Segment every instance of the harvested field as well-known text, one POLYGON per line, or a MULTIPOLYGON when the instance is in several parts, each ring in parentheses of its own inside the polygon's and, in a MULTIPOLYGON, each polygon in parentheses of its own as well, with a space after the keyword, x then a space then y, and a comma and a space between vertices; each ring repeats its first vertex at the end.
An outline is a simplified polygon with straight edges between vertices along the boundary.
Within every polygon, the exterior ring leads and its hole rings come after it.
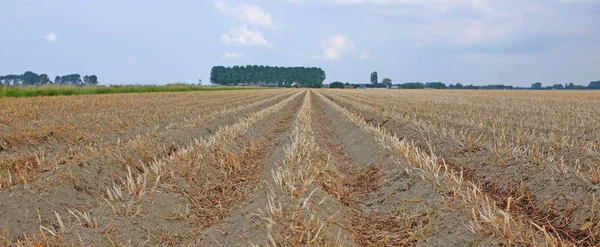
POLYGON ((63 97, 0 98, 0 243, 9 246, 309 246, 595 246, 600 240, 600 221, 597 195, 600 188, 600 97, 597 92, 395 90, 274 89, 264 90, 99 95, 63 97))

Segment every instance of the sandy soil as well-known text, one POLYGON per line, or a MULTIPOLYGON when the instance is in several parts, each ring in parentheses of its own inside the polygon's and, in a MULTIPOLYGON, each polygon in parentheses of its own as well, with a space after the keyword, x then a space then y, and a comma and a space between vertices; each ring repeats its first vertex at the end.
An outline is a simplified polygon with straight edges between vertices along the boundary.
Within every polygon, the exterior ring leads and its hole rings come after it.
MULTIPOLYGON (((110 124, 104 132, 86 125, 84 121, 100 121, 92 113, 102 114, 107 120, 117 116, 140 117, 135 111, 117 112, 115 101, 128 99, 118 95, 111 103, 81 110, 77 121, 87 130, 80 140, 74 134, 18 139, 21 121, 3 121, 4 126, 0 133, 0 180, 4 186, 0 188, 0 242, 10 246, 160 246, 502 246, 506 243, 502 238, 468 228, 474 220, 444 187, 421 176, 406 158, 392 151, 371 128, 379 128, 395 138, 409 141, 425 152, 440 156, 450 169, 463 171, 465 180, 476 184, 502 208, 510 208, 512 213, 545 226, 553 226, 554 232, 578 242, 585 234, 580 225, 589 220, 590 195, 596 193, 599 187, 571 175, 559 176, 547 169, 509 157, 501 157, 484 149, 465 150, 465 146, 449 138, 435 138, 435 132, 400 120, 386 111, 377 111, 378 103, 347 100, 350 96, 327 90, 291 89, 260 92, 221 93, 209 96, 200 110, 192 110, 202 102, 178 102, 174 93, 133 100, 127 103, 131 106, 138 104, 142 113, 150 115, 144 119, 129 119, 120 127, 110 124), (366 124, 357 123, 342 108, 364 119, 366 124), (158 105, 175 100, 171 110, 158 105), (7 175, 20 170, 23 178, 7 175)), ((202 92, 181 94, 187 99, 205 97, 202 92)), ((46 101, 61 105, 69 99, 49 97, 46 101)), ((46 121, 43 115, 31 115, 31 121, 46 121)), ((27 104, 3 100, 3 105, 27 104)))

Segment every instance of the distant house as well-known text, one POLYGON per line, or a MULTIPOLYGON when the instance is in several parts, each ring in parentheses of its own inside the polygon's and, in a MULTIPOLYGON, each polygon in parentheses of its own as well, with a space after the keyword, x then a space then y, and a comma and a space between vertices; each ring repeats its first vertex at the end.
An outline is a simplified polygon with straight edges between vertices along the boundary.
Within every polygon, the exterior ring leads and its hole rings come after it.
POLYGON ((386 89, 388 88, 386 84, 380 83, 377 83, 373 84, 366 84, 366 88, 373 89, 386 89))
POLYGON ((359 88, 361 89, 365 89, 366 88, 366 84, 359 84, 359 88))
POLYGON ((344 88, 347 89, 354 89, 354 86, 352 85, 345 85, 344 88))

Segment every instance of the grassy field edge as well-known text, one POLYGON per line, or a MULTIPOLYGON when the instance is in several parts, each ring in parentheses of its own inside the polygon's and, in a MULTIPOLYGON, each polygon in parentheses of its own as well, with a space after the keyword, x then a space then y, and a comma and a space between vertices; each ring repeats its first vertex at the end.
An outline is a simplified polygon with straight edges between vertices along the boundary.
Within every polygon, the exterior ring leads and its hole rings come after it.
POLYGON ((104 94, 133 93, 166 92, 206 91, 235 90, 244 90, 269 89, 266 87, 244 86, 211 86, 211 87, 192 85, 166 85, 162 86, 152 85, 128 85, 92 86, 52 85, 50 86, 13 87, 1 87, 0 92, 0 98, 36 97, 41 96, 77 95, 104 94))

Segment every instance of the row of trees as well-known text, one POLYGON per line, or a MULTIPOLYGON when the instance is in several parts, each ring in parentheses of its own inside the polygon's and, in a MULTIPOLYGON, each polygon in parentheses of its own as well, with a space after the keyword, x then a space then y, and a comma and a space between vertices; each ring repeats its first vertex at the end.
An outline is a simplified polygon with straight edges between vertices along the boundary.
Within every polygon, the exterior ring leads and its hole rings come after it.
POLYGON ((463 85, 459 83, 455 85, 452 84, 447 87, 450 89, 494 89, 498 90, 517 89, 522 89, 545 90, 561 90, 576 89, 580 90, 585 89, 600 89, 600 81, 589 82, 591 83, 588 86, 576 85, 571 82, 571 83, 560 84, 556 84, 552 86, 545 86, 540 82, 533 83, 530 88, 524 87, 515 87, 511 85, 501 85, 503 84, 495 85, 487 85, 481 86, 467 85, 463 85))
POLYGON ((345 83, 337 81, 336 81, 329 84, 329 88, 358 88, 359 86, 359 84, 351 84, 347 82, 345 83))
POLYGON ((95 75, 87 75, 82 78, 80 74, 73 74, 62 76, 56 76, 53 82, 47 74, 39 74, 29 71, 28 71, 21 75, 16 75, 10 74, 8 75, 0 76, 0 83, 8 86, 25 85, 43 85, 55 83, 57 84, 90 85, 94 85, 98 84, 98 77, 95 75))
POLYGON ((533 83, 530 88, 524 87, 516 87, 509 85, 486 85, 482 86, 464 85, 457 83, 456 85, 452 85, 452 84, 447 87, 450 89, 497 89, 501 90, 508 89, 522 89, 545 90, 565 90, 574 89, 578 90, 589 89, 600 89, 600 81, 589 82, 589 84, 587 87, 582 85, 576 85, 572 83, 559 84, 555 84, 552 86, 545 86, 540 82, 533 83))
MULTIPOLYGON (((371 83, 371 85, 376 85, 383 84, 388 85, 388 88, 415 89, 423 89, 427 88, 438 89, 480 89, 497 90, 520 89, 548 90, 579 89, 600 89, 600 81, 590 82, 589 86, 575 85, 573 83, 563 84, 556 84, 552 86, 548 86, 544 87, 542 83, 538 82, 534 83, 530 88, 522 87, 516 87, 509 85, 501 85, 503 84, 478 86, 470 85, 464 85, 460 83, 447 85, 441 82, 428 82, 424 83, 418 82, 411 82, 400 84, 393 84, 390 78, 386 78, 380 83, 371 83)), ((330 88, 343 88, 347 85, 360 86, 357 84, 353 84, 337 82, 333 82, 330 86, 330 88)))
POLYGON ((289 87, 293 86, 306 87, 313 87, 317 88, 321 86, 326 77, 325 73, 321 68, 311 67, 278 67, 251 65, 245 66, 236 66, 230 67, 218 66, 214 66, 211 71, 210 80, 212 84, 229 85, 252 85, 289 87))
POLYGON ((509 85, 510 86, 500 84, 496 85, 495 85, 475 86, 471 84, 469 85, 463 85, 460 83, 455 84, 457 85, 450 84, 448 87, 448 89, 494 89, 499 90, 510 89, 514 89, 514 87, 509 85))
MULTIPOLYGON (((504 85, 501 84, 497 85, 486 85, 482 86, 466 85, 462 85, 460 82, 455 85, 451 84, 448 86, 441 82, 428 82, 424 83, 418 82, 412 82, 392 85, 392 79, 386 78, 382 80, 382 84, 384 84, 389 88, 418 89, 432 88, 435 89, 491 89, 503 90, 508 89, 559 89, 600 89, 600 81, 596 81, 590 82, 589 86, 575 85, 572 83, 565 83, 564 86, 561 84, 556 84, 552 86, 548 86, 544 87, 541 82, 537 82, 532 84, 530 88, 522 88, 504 85)), ((372 85, 376 85, 380 84, 378 81, 378 75, 377 71, 371 72, 370 80, 372 85)), ((332 87, 344 88, 345 84, 339 83, 332 87)))
POLYGON ((600 81, 595 81, 597 82, 590 82, 590 83, 587 87, 582 85, 576 85, 571 82, 572 83, 565 83, 564 85, 560 84, 555 84, 552 86, 547 86, 545 88, 541 82, 537 82, 532 84, 531 89, 542 90, 559 89, 557 90, 568 89, 580 89, 578 90, 585 89, 600 89, 600 81))

